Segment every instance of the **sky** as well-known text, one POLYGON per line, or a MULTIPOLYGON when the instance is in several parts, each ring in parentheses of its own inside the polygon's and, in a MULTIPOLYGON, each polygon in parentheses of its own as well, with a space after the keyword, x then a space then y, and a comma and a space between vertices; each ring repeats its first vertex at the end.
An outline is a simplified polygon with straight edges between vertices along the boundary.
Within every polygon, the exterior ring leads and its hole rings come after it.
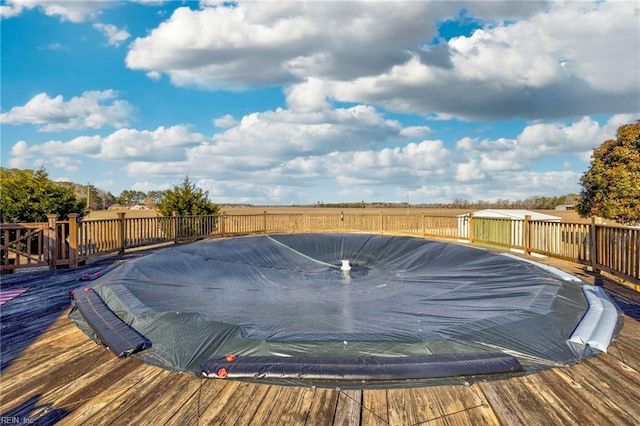
POLYGON ((117 196, 125 189, 145 191, 169 189, 187 177, 208 193, 212 202, 275 205, 351 202, 447 203, 456 200, 519 200, 535 196, 555 196, 580 192, 580 178, 588 169, 592 150, 615 136, 617 127, 640 119, 640 3, 636 1, 307 1, 108 1, 0 0, 1 60, 1 167, 28 169, 45 168, 52 180, 94 185, 117 196))

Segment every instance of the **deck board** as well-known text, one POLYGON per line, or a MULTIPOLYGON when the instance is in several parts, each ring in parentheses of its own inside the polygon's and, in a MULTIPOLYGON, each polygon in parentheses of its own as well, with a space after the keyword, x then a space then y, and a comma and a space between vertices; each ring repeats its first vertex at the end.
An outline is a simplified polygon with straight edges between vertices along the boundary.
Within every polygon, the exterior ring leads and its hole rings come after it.
POLYGON ((415 410, 419 408, 413 406, 410 402, 410 389, 406 388, 400 388, 396 389, 389 389, 387 392, 388 407, 389 423, 393 425, 408 424, 413 424, 420 423, 417 418, 415 410))
POLYGON ((335 413, 339 394, 335 389, 316 388, 314 391, 314 395, 313 400, 308 412, 305 424, 309 426, 332 424, 335 413))
POLYGON ((389 423, 387 392, 386 390, 375 390, 364 391, 363 400, 362 423, 368 425, 373 425, 377 426, 381 425, 385 425, 389 423))
POLYGON ((467 387, 463 386, 456 386, 436 387, 421 389, 412 392, 412 402, 420 415, 419 424, 428 419, 430 424, 485 425, 498 424, 498 420, 480 390, 478 384, 467 387))
POLYGON ((356 424, 360 424, 362 397, 362 391, 358 390, 340 390, 336 408, 336 411, 333 423, 334 426, 346 426, 356 424))
POLYGON ((222 381, 197 379, 192 382, 197 386, 197 390, 186 403, 181 406, 175 413, 171 413, 167 412, 167 420, 163 424, 185 425, 206 424, 202 420, 202 414, 205 410, 218 396, 221 390, 225 388, 227 383, 222 381))
POLYGON ((613 399, 612 400, 601 393, 599 389, 593 387, 578 374, 570 369, 560 369, 555 371, 539 373, 546 376, 545 387, 541 390, 549 399, 553 398, 561 401, 558 405, 568 412, 570 416, 577 417, 577 413, 584 417, 585 406, 589 408, 589 412, 590 422, 597 424, 606 424, 612 422, 619 424, 623 424, 628 417, 624 415, 620 418, 619 413, 624 413, 613 399))
POLYGON ((98 425, 124 424, 169 425, 223 424, 250 425, 288 424, 297 425, 495 425, 634 424, 640 413, 640 325, 636 318, 640 305, 638 293, 598 276, 587 275, 578 265, 549 259, 545 262, 573 273, 590 282, 598 281, 629 314, 617 339, 606 353, 570 367, 556 368, 535 374, 494 381, 477 382, 469 386, 453 385, 361 390, 286 386, 208 379, 168 371, 130 359, 118 359, 110 352, 87 337, 67 317, 70 305, 69 290, 83 285, 77 279, 86 271, 99 270, 114 260, 73 270, 17 274, 3 277, 2 288, 31 287, 29 291, 4 305, 1 310, 1 378, 0 410, 3 417, 31 419, 39 424, 98 425))
MULTIPOLYGON (((94 425, 119 424, 133 424, 126 421, 126 419, 131 417, 132 411, 141 407, 140 402, 147 403, 146 395, 154 390, 171 373, 157 370, 156 368, 148 368, 143 367, 147 374, 128 386, 127 388, 118 393, 116 398, 112 400, 108 392, 102 393, 99 396, 107 399, 106 404, 103 404, 103 409, 95 413, 90 419, 90 423, 94 425)), ((98 397, 97 402, 103 402, 98 397)))

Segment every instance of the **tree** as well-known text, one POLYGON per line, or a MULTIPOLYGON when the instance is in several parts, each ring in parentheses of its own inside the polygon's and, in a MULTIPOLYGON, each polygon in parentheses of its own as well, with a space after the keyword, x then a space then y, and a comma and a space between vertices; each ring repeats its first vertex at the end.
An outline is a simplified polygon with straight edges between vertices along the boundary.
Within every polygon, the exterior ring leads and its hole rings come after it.
POLYGON ((582 190, 575 210, 583 217, 598 216, 629 225, 640 224, 640 119, 637 123, 623 125, 618 128, 616 140, 607 140, 593 152, 590 169, 581 177, 582 190))
POLYGON ((145 193, 141 191, 131 190, 124 190, 116 199, 120 205, 129 207, 135 205, 142 204, 147 197, 145 193))
POLYGON ((82 197, 86 210, 97 210, 105 208, 105 203, 96 187, 90 184, 89 184, 82 189, 84 193, 82 197))
POLYGON ((204 191, 189 180, 187 175, 181 185, 176 185, 171 189, 165 191, 164 196, 158 207, 158 209, 163 216, 170 216, 175 210, 180 216, 195 215, 216 215, 219 211, 219 207, 210 201, 208 197, 208 191, 204 191))
POLYGON ((156 208, 160 203, 164 197, 164 191, 152 190, 147 193, 147 196, 145 200, 145 205, 150 208, 156 208))
POLYGON ((0 168, 0 180, 2 184, 0 199, 0 208, 3 223, 47 222, 46 214, 57 214, 63 219, 67 217, 69 213, 81 213, 84 207, 83 202, 76 199, 71 189, 48 179, 48 175, 44 169, 36 170, 25 170, 0 168))
POLYGON ((116 204, 116 197, 110 192, 105 193, 107 194, 103 194, 102 198, 104 203, 104 208, 107 209, 111 206, 115 204, 116 204))

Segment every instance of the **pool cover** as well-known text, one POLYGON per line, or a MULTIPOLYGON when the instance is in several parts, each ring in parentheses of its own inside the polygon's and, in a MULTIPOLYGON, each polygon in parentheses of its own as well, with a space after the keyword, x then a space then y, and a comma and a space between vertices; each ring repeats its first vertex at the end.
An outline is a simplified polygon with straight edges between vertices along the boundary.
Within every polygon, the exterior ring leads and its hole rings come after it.
MULTIPOLYGON (((152 343, 151 347, 134 355, 149 363, 177 371, 189 371, 200 375, 212 359, 285 360, 289 358, 304 365, 306 358, 340 364, 340 360, 376 360, 423 357, 468 354, 467 358, 494 357, 497 352, 514 357, 526 372, 573 364, 602 351, 568 340, 587 311, 588 304, 580 280, 559 275, 530 262, 473 247, 409 237, 354 234, 280 234, 221 239, 176 246, 124 263, 88 284, 123 322, 152 343), (351 270, 340 270, 344 260, 348 260, 351 270)), ((93 333, 76 310, 70 316, 88 333, 93 333)), ((613 328, 621 328, 621 314, 615 311, 613 328)), ((342 375, 333 371, 329 377, 338 380, 342 375)), ((215 371, 203 374, 217 378, 215 371)), ((297 376, 289 371, 287 380, 297 376)))

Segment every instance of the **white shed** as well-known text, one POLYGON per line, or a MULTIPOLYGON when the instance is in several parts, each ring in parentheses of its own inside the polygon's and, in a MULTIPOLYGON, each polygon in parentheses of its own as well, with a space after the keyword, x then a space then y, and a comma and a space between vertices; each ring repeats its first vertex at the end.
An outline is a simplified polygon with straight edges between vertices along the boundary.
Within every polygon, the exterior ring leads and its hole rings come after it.
POLYGON ((473 212, 473 217, 500 218, 506 218, 514 220, 524 220, 526 216, 531 216, 531 220, 559 221, 562 219, 556 216, 527 210, 515 209, 487 209, 484 210, 473 212))
MULTIPOLYGON (((502 243, 518 247, 523 246, 524 222, 525 216, 530 216, 532 220, 541 220, 555 222, 560 222, 561 218, 559 217, 527 210, 515 209, 487 209, 461 215, 458 218, 458 235, 460 238, 469 239, 469 229, 468 225, 469 219, 469 215, 480 219, 484 218, 491 219, 506 219, 511 221, 504 224, 511 229, 507 229, 510 238, 502 243)), ((482 221, 475 221, 474 234, 474 238, 478 238, 482 239, 483 233, 482 221)))

